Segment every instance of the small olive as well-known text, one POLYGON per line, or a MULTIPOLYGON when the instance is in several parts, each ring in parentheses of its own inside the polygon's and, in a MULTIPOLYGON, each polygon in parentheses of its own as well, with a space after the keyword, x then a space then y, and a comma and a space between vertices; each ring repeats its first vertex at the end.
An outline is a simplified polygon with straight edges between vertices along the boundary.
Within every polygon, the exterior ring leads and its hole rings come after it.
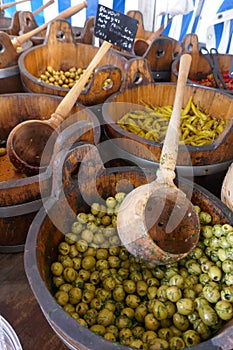
POLYGON ((168 299, 173 302, 177 302, 182 296, 182 292, 181 289, 176 286, 171 286, 167 288, 166 294, 168 299))
POLYGON ((158 300, 155 300, 153 308, 153 313, 157 320, 162 320, 167 318, 168 316, 168 312, 167 308, 165 304, 158 300))
POLYGON ((180 314, 184 315, 188 315, 193 313, 194 309, 194 303, 191 299, 185 298, 180 298, 176 303, 177 310, 180 314))
POLYGON ((191 347, 200 343, 201 341, 201 339, 198 333, 194 330, 188 330, 184 332, 183 337, 185 343, 187 347, 191 347))
POLYGON ((216 303, 215 308, 215 310, 220 318, 225 321, 230 320, 233 316, 233 309, 232 304, 228 301, 224 300, 220 300, 216 303))
POLYGON ((58 276, 62 275, 64 269, 63 265, 59 262, 56 262, 52 263, 51 267, 51 271, 54 276, 58 276))

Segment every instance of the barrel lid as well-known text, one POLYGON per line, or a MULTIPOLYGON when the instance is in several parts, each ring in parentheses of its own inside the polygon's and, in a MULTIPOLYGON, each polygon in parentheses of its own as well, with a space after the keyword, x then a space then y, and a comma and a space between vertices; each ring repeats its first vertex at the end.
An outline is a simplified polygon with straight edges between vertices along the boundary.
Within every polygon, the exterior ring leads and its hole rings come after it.
POLYGON ((14 330, 7 320, 0 315, 0 349, 3 350, 23 350, 19 340, 14 330))

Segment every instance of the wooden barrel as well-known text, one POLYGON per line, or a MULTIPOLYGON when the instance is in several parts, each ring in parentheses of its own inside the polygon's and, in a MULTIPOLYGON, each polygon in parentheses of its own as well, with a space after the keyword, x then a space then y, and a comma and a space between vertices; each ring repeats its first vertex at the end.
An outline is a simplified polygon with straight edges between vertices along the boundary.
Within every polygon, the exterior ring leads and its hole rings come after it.
MULTIPOLYGON (((35 215, 42 205, 40 190, 40 185, 43 184, 47 189, 51 185, 50 180, 51 174, 47 172, 38 175, 27 177, 15 171, 13 166, 6 155, 0 157, 0 252, 4 253, 22 251, 23 249, 28 229, 35 215)), ((40 94, 18 93, 13 94, 4 94, 0 95, 0 102, 1 106, 0 115, 0 134, 1 146, 5 145, 8 136, 11 130, 19 123, 25 120, 36 119, 49 119, 62 99, 61 97, 40 94)), ((89 143, 99 143, 100 133, 99 125, 96 115, 89 110, 85 108, 80 117, 80 111, 84 108, 80 104, 76 104, 68 115, 73 118, 68 118, 67 127, 69 119, 71 122, 81 120, 93 121, 93 125, 97 126, 94 130, 94 139, 90 138, 89 143)))
MULTIPOLYGON (((48 28, 48 35, 43 44, 32 48, 25 53, 18 61, 21 77, 25 90, 29 92, 43 93, 62 96, 65 96, 69 89, 49 84, 39 80, 40 75, 45 72, 47 66, 51 66, 56 71, 66 71, 72 67, 81 68, 86 68, 97 52, 98 48, 93 46, 74 42, 70 24, 64 20, 56 20, 51 22, 48 28)), ((94 75, 87 87, 78 98, 78 102, 85 105, 91 105, 101 103, 109 96, 120 89, 122 82, 122 72, 127 61, 125 58, 115 54, 110 50, 101 61, 95 70, 94 75), (111 83, 104 87, 104 82, 109 79, 111 83)))
MULTIPOLYGON (((185 53, 189 53, 192 57, 192 61, 189 73, 188 78, 191 83, 195 82, 197 84, 202 84, 200 81, 204 79, 206 81, 207 77, 213 73, 210 63, 207 59, 205 53, 202 54, 200 51, 200 45, 198 41, 198 36, 195 34, 188 34, 184 36, 182 43, 182 49, 180 54, 185 53)), ((230 70, 231 64, 233 60, 233 55, 227 54, 213 54, 216 58, 217 64, 220 72, 229 72, 230 70)), ((172 81, 176 81, 178 76, 180 56, 179 54, 174 61, 172 65, 172 81)), ((229 93, 229 94, 233 94, 233 88, 225 90, 220 87, 218 90, 229 93)), ((210 81, 203 83, 214 88, 214 84, 211 84, 210 81)), ((214 83, 213 79, 210 80, 214 83)))
MULTIPOLYGON (((125 88, 108 98, 103 105, 103 110, 104 130, 107 138, 117 145, 118 151, 121 150, 133 156, 132 162, 137 158, 147 166, 149 162, 159 165, 162 143, 151 140, 141 137, 121 128, 117 123, 123 115, 130 111, 141 108, 146 104, 150 106, 159 106, 172 105, 174 100, 176 84, 172 83, 154 83, 152 78, 148 72, 146 61, 139 59, 133 62, 128 72, 128 81, 125 88), (138 82, 134 82, 136 72, 139 77, 138 82)), ((218 119, 228 121, 223 131, 213 143, 205 146, 189 146, 179 145, 179 150, 177 160, 177 168, 186 178, 188 170, 190 175, 188 177, 196 176, 196 180, 204 181, 206 185, 210 186, 215 189, 206 176, 213 175, 219 175, 220 186, 228 167, 233 158, 233 105, 232 96, 221 92, 217 90, 200 86, 187 84, 185 92, 183 107, 187 105, 189 99, 192 95, 194 104, 199 105, 206 114, 218 119)), ((217 190, 219 195, 220 187, 217 190)))
MULTIPOLYGON (((47 207, 47 214, 44 208, 41 209, 31 225, 27 238, 24 257, 26 274, 33 292, 49 324, 61 340, 69 347, 73 349, 91 350, 98 349, 108 350, 113 349, 116 345, 119 350, 124 350, 125 346, 118 344, 113 344, 102 337, 98 336, 93 332, 82 326, 72 317, 65 312, 62 307, 58 307, 53 295, 52 280, 50 269, 51 263, 57 259, 56 247, 64 237, 63 232, 69 232, 68 229, 75 220, 75 213, 83 212, 88 212, 91 203, 105 199, 109 196, 114 196, 116 192, 123 191, 129 192, 134 188, 153 180, 155 175, 154 172, 144 172, 135 167, 112 168, 104 169, 101 160, 91 152, 92 156, 91 168, 86 162, 85 180, 85 184, 79 181, 72 176, 72 170, 79 158, 81 165, 82 159, 89 153, 90 147, 85 152, 85 146, 80 146, 68 155, 64 168, 63 187, 64 194, 58 198, 51 194, 49 205, 47 207), (55 213, 59 213, 61 226, 59 226, 53 221, 53 217, 58 215, 55 213), (69 210, 66 209, 68 204, 69 210), (68 198, 68 202, 64 198, 68 198), (70 213, 69 217, 66 213, 70 213)), ((226 223, 233 224, 232 217, 232 213, 226 208, 222 202, 203 189, 199 185, 194 185, 192 196, 192 201, 201 207, 203 211, 207 211, 213 218, 211 225, 217 223, 226 223)), ((230 344, 231 335, 232 321, 230 320, 225 327, 221 330, 219 335, 213 336, 213 338, 194 345, 194 350, 205 349, 217 350, 221 344, 230 344)), ((190 182, 184 180, 181 183, 182 188, 188 195, 190 188, 190 182)))
MULTIPOLYGON (((92 45, 94 40, 93 35, 95 17, 89 17, 85 22, 84 27, 78 27, 72 26, 71 29, 74 39, 75 42, 79 42, 92 45)), ((20 28, 19 33, 20 35, 24 34, 38 27, 38 25, 32 12, 28 11, 22 11, 19 15, 19 26, 20 28)), ((34 45, 39 45, 43 44, 46 36, 47 29, 43 29, 38 35, 32 37, 31 40, 32 41, 34 45)))
POLYGON ((22 92, 24 91, 21 80, 20 75, 18 64, 18 59, 22 52, 24 52, 32 46, 32 42, 28 40, 22 46, 15 49, 12 44, 10 35, 2 31, 0 34, 0 90, 0 94, 5 93, 22 92))
POLYGON ((20 11, 15 11, 15 12, 12 17, 12 18, 0 16, 0 31, 3 31, 10 35, 18 35, 20 30, 20 28, 19 15, 20 11))

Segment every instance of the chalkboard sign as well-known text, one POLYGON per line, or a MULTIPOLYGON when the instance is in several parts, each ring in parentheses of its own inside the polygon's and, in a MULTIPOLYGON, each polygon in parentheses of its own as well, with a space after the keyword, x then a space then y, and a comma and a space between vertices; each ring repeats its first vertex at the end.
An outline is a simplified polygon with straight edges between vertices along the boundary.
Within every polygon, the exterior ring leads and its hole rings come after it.
POLYGON ((134 41, 138 27, 138 21, 132 17, 128 16, 104 6, 99 4, 96 17, 94 31, 94 35, 99 38, 109 42, 116 46, 120 47, 120 48, 128 51, 132 51, 134 41))

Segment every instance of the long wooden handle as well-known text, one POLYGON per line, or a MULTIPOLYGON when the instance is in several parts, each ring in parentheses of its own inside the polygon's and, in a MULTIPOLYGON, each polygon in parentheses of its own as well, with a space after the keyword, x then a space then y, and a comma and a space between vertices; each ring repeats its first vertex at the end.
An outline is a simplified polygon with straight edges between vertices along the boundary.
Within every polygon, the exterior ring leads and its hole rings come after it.
POLYGON ((17 5, 18 4, 29 1, 31 0, 21 0, 17 2, 12 2, 5 4, 1 5, 3 4, 0 5, 0 10, 4 10, 17 5))
POLYGON ((49 1, 45 4, 43 5, 33 12, 32 11, 33 16, 35 16, 49 6, 54 3, 54 0, 51 0, 49 1))
POLYGON ((174 171, 175 169, 178 151, 179 138, 180 120, 180 116, 182 108, 183 100, 185 92, 185 87, 189 72, 191 64, 191 59, 192 61, 191 55, 187 54, 183 54, 180 59, 179 70, 174 102, 172 114, 170 119, 163 146, 160 159, 160 169, 174 171))
MULTIPOLYGON (((17 36, 12 39, 12 43, 15 49, 19 46, 20 46, 25 42, 42 31, 42 30, 46 29, 48 25, 52 20, 50 21, 36 28, 31 31, 21 35, 22 36, 17 36)), ((65 19, 70 17, 88 6, 88 5, 87 1, 83 1, 83 2, 76 5, 67 9, 62 12, 57 16, 53 19, 54 20, 61 18, 65 19)))
POLYGON ((71 89, 66 95, 58 106, 55 112, 48 121, 51 124, 56 127, 65 120, 67 116, 73 107, 77 100, 80 94, 83 90, 89 78, 98 64, 111 47, 113 45, 105 40, 98 50, 96 54, 86 69, 83 74, 77 81, 71 89))

